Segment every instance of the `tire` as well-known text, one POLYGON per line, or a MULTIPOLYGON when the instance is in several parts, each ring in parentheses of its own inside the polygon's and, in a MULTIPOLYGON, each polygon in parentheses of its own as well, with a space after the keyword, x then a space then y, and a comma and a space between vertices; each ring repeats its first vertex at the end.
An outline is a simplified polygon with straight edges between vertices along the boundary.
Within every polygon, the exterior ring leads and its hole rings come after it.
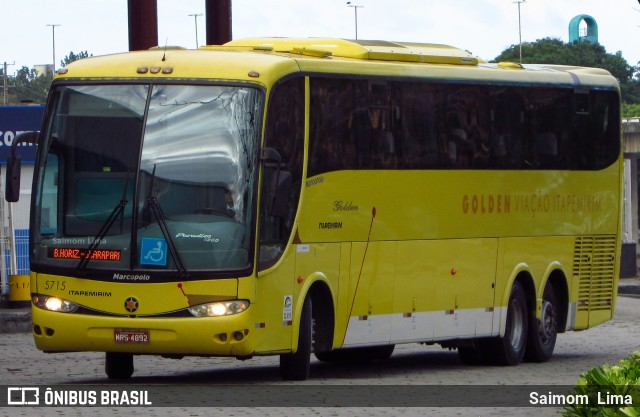
POLYGON ((544 288, 541 318, 536 320, 535 315, 531 314, 527 345, 525 355, 526 360, 532 362, 545 362, 549 360, 553 354, 556 342, 558 330, 558 307, 557 298, 552 285, 548 284, 544 288))
POLYGON ((107 352, 105 362, 105 373, 109 379, 129 379, 132 375, 134 371, 133 356, 132 354, 127 353, 107 352))
POLYGON ((311 297, 307 296, 304 302, 300 319, 299 332, 298 347, 295 353, 284 354, 280 356, 280 373, 283 380, 305 380, 309 377, 310 371, 310 358, 312 347, 312 328, 313 324, 312 315, 312 304, 311 297))
POLYGON ((388 360, 391 356, 396 346, 392 344, 390 345, 385 345, 368 347, 348 348, 340 349, 324 352, 317 352, 315 355, 319 361, 333 363, 367 363, 375 361, 381 361, 388 360))
POLYGON ((527 307, 525 292, 521 284, 516 281, 513 285, 508 305, 505 335, 493 340, 492 358, 498 364, 511 366, 519 364, 522 360, 526 349, 528 332, 528 323, 529 313, 527 307))

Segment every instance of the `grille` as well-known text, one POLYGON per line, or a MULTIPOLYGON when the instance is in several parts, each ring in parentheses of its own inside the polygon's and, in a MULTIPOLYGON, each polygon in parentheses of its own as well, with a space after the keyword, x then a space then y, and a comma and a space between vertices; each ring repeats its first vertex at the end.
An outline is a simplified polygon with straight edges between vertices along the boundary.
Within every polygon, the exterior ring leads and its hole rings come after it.
POLYGON ((576 238, 574 252, 573 276, 579 280, 578 311, 598 311, 611 310, 614 293, 615 264, 616 254, 616 241, 615 236, 585 236, 576 238))

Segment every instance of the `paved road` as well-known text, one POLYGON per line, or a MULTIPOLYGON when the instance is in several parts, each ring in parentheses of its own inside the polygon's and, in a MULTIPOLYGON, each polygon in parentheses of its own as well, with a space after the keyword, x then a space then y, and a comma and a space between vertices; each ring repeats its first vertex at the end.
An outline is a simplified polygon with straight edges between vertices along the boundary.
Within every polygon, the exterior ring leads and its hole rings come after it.
MULTIPOLYGON (((456 352, 444 351, 438 346, 427 347, 415 344, 398 346, 392 358, 387 362, 368 365, 338 365, 313 362, 311 380, 293 385, 282 382, 278 375, 278 357, 258 358, 245 362, 224 358, 186 358, 182 360, 173 360, 154 357, 136 357, 136 371, 130 383, 139 384, 174 384, 168 390, 168 396, 186 383, 204 384, 214 388, 222 384, 252 384, 254 394, 257 388, 262 395, 282 395, 284 389, 313 385, 346 391, 357 385, 407 386, 424 385, 446 386, 438 393, 448 395, 447 385, 568 385, 573 386, 581 374, 591 368, 606 363, 613 364, 640 348, 640 298, 619 297, 614 320, 593 329, 559 335, 555 356, 545 364, 522 364, 516 367, 468 366, 460 364, 456 352)), ((0 409, 0 415, 29 415, 33 413, 55 416, 80 415, 103 416, 137 414, 162 416, 173 415, 278 416, 282 415, 319 416, 441 415, 450 416, 558 416, 560 408, 441 408, 391 407, 361 407, 307 407, 287 408, 277 407, 241 408, 155 407, 151 409, 129 408, 46 408, 42 409, 10 408, 0 409)), ((36 350, 28 333, 0 334, 0 375, 3 385, 103 384, 108 382, 103 371, 104 364, 103 353, 45 354, 36 350)))

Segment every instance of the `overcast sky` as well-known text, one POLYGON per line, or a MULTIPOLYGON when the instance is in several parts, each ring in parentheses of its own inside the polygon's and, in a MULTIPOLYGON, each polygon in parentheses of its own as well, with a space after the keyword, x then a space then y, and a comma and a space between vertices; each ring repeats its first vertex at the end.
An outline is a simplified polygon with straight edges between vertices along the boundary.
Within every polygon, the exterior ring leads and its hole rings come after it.
MULTIPOLYGON (((87 51, 94 56, 126 51, 128 47, 127 0, 0 0, 2 15, 0 49, 0 63, 9 62, 8 73, 12 74, 21 67, 52 63, 52 28, 47 24, 60 24, 55 28, 56 68, 69 52, 87 51)), ((513 0, 352 0, 352 4, 365 7, 358 8, 358 38, 363 39, 406 41, 449 44, 469 51, 486 60, 493 59, 509 46, 518 43, 518 4, 513 0)), ((520 5, 522 38, 524 43, 547 37, 556 37, 567 43, 569 22, 575 16, 583 14, 592 16, 598 24, 599 41, 610 54, 620 51, 629 64, 637 65, 640 59, 640 6, 637 0, 528 0, 520 5)), ((254 36, 326 37, 353 38, 355 34, 355 11, 342 0, 232 0, 233 39, 254 36)), ((204 0, 158 0, 159 43, 195 48, 196 42, 194 18, 187 15, 205 12, 204 0)), ((198 39, 201 45, 205 42, 204 16, 198 18, 198 39)))

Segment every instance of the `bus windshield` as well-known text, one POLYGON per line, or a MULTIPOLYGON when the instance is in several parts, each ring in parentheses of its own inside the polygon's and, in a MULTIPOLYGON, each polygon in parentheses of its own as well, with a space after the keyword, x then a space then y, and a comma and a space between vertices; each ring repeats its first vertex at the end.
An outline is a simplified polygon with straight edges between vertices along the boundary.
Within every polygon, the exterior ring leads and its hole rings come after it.
POLYGON ((154 85, 72 85, 58 87, 54 90, 39 162, 33 222, 34 255, 31 268, 37 272, 39 266, 58 268, 67 275, 78 275, 105 270, 129 280, 134 270, 147 280, 166 272, 196 275, 200 272, 243 270, 252 267, 251 228, 254 223, 253 202, 257 180, 256 167, 262 96, 258 89, 233 86, 154 85))

